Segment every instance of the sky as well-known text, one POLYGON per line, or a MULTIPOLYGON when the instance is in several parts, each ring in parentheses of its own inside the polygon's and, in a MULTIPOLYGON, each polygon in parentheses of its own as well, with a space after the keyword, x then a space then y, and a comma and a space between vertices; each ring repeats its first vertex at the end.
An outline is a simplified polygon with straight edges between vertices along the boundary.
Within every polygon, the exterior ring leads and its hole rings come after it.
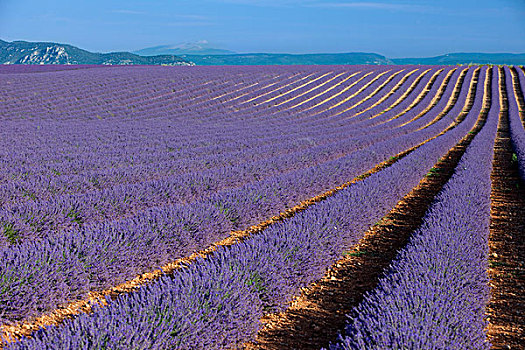
POLYGON ((149 0, 0 0, 0 39, 6 40, 47 41, 71 44, 93 52, 130 51, 158 45, 172 45, 189 42, 208 41, 211 46, 243 53, 258 52, 289 53, 352 52, 375 52, 391 58, 435 56, 451 52, 502 52, 525 53, 525 0, 382 0, 378 1, 320 0, 149 0))

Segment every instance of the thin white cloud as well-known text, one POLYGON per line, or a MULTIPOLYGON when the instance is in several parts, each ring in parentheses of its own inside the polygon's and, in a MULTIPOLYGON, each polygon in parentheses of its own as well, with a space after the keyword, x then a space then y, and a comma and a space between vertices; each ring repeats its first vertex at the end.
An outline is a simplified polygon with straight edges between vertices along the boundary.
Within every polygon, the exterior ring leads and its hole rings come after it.
POLYGON ((152 13, 143 11, 139 11, 126 9, 119 9, 111 11, 113 13, 129 15, 136 15, 152 17, 159 18, 180 19, 201 20, 205 20, 209 19, 206 16, 190 14, 164 14, 152 13))
POLYGON ((124 14, 131 15, 148 15, 148 13, 141 11, 130 10, 124 9, 121 9, 117 10, 113 10, 112 13, 124 14))
POLYGON ((253 0, 219 0, 216 2, 232 4, 253 6, 264 7, 282 7, 299 6, 303 7, 309 4, 317 2, 313 0, 253 0))
POLYGON ((208 17, 200 15, 175 15, 172 17, 181 18, 197 20, 207 20, 208 18, 208 17))
POLYGON ((436 8, 432 6, 413 4, 409 4, 401 2, 382 2, 366 1, 328 2, 317 0, 214 0, 215 2, 262 7, 301 7, 324 8, 344 8, 365 9, 388 10, 393 11, 416 12, 435 12, 436 8))
POLYGON ((211 22, 196 21, 192 21, 194 22, 173 22, 162 24, 163 26, 174 27, 191 27, 210 26, 215 24, 211 22))
POLYGON ((435 9, 429 6, 407 4, 395 3, 369 2, 345 2, 337 3, 333 2, 331 3, 319 3, 307 5, 307 6, 312 7, 335 8, 345 8, 366 9, 389 10, 399 11, 414 12, 429 12, 435 9))

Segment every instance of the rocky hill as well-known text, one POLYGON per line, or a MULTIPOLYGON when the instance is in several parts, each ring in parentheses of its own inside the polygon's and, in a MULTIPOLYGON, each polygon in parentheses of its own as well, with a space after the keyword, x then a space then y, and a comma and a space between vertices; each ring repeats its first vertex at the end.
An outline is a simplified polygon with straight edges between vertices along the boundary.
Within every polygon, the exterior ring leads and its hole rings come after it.
POLYGON ((108 65, 171 65, 175 66, 182 65, 193 65, 193 63, 183 58, 173 55, 162 55, 145 57, 127 52, 99 53, 95 53, 84 50, 71 45, 48 42, 35 42, 17 41, 9 42, 0 40, 0 64, 85 64, 108 65))

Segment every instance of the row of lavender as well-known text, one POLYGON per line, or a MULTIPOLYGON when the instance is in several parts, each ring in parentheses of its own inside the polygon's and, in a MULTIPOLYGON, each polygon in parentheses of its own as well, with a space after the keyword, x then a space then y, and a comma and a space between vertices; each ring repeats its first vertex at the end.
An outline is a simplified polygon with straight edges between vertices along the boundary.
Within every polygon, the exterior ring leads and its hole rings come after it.
MULTIPOLYGON (((102 67, 97 65, 8 65, 2 64, 0 67, 0 74, 26 73, 38 73, 55 71, 64 70, 81 69, 92 68, 97 68, 102 67)), ((109 65, 105 67, 110 67, 109 65)))
MULTIPOLYGON (((269 115, 273 117, 272 110, 275 111, 281 112, 280 107, 279 109, 271 108, 272 107, 280 105, 285 102, 280 102, 280 99, 288 99, 284 101, 291 101, 301 95, 301 90, 295 91, 295 89, 289 89, 283 93, 282 89, 278 89, 271 92, 278 95, 275 97, 271 98, 271 95, 266 97, 268 99, 261 101, 263 102, 258 102, 258 97, 252 102, 255 106, 261 106, 262 112, 265 117, 269 115), (294 96, 290 98, 287 94, 294 90, 294 96), (266 105, 267 101, 271 100, 273 105, 266 105), (270 108, 270 111, 267 109, 270 108)), ((236 123, 238 117, 240 117, 245 121, 246 117, 254 118, 254 116, 258 116, 253 109, 252 105, 248 103, 249 110, 243 109, 237 110, 240 101, 236 101, 235 99, 230 99, 230 101, 235 101, 235 108, 237 113, 234 113, 236 119, 232 122, 236 123), (237 115, 240 113, 241 115, 237 115)), ((345 91, 345 94, 339 95, 336 93, 337 89, 329 91, 331 94, 330 103, 335 104, 340 100, 346 97, 347 94, 352 91, 345 91), (335 94, 339 96, 336 98, 334 98, 335 94)), ((386 72, 379 74, 371 75, 370 72, 364 75, 370 75, 370 76, 366 78, 372 81, 369 82, 370 84, 373 80, 375 85, 381 83, 380 76, 384 75, 386 72)), ((303 85, 301 89, 307 89, 310 85, 314 84, 315 88, 319 88, 322 84, 319 82, 314 82, 318 79, 312 79, 303 85)), ((208 97, 204 100, 214 104, 222 108, 227 101, 218 101, 211 99, 208 97)), ((148 109, 148 113, 151 115, 155 115, 155 110, 148 109)), ((292 115, 296 120, 296 115, 298 110, 294 109, 292 115)), ((346 85, 344 84, 337 88, 344 90, 350 86, 343 87, 346 85)), ((204 112, 209 111, 210 107, 205 105, 204 112)), ((193 115, 199 111, 198 107, 192 111, 193 115)), ((180 111, 181 110, 177 109, 177 117, 181 117, 180 111)), ((211 122, 215 122, 218 119, 216 114, 211 122)), ((258 95, 257 96, 264 97, 260 94, 260 90, 256 90, 258 95)), ((228 113, 224 116, 228 116, 232 114, 228 109, 228 113)), ((317 102, 313 98, 309 103, 317 102)), ((168 105, 172 106, 173 104, 171 100, 170 100, 168 105)), ((387 79, 388 75, 382 77, 382 79, 387 79)), ((340 108, 346 107, 343 103, 340 108)), ((363 80, 361 83, 365 84, 366 80, 363 80)), ((302 106, 303 110, 308 104, 302 106)), ((306 95, 301 97, 304 98, 309 97, 306 95)), ((319 118, 315 118, 316 121, 319 122, 319 118)), ((333 109, 330 114, 338 110, 333 111, 333 109)), ((373 83, 370 88, 374 87, 373 83)), ((249 99, 246 101, 250 101, 253 99, 249 99)), ((93 111, 89 112, 93 115, 93 111)), ((310 93, 314 93, 311 90, 310 93)), ((374 73, 379 73, 378 71, 374 73)), ((351 102, 350 100, 346 102, 351 102)), ((190 99, 188 98, 183 100, 190 99)))
MULTIPOLYGON (((279 85, 292 88, 304 83, 308 84, 345 71, 340 68, 329 67, 311 72, 305 69, 298 69, 294 72, 289 70, 282 72, 275 70, 269 73, 259 68, 245 68, 235 71, 203 68, 176 69, 156 68, 106 68, 48 73, 43 73, 29 78, 23 75, 5 75, 6 88, 0 96, 5 104, 6 116, 50 118, 49 110, 55 111, 76 117, 83 116, 93 119, 98 112, 100 117, 125 117, 129 115, 143 116, 141 111, 149 110, 152 116, 161 116, 164 111, 172 111, 184 107, 189 109, 204 103, 212 111, 221 107, 214 98, 225 96, 225 92, 240 90, 239 84, 245 87, 252 85, 249 91, 261 90, 259 85, 276 79, 279 83, 274 91, 283 92, 279 85), (31 105, 39 105, 40 109, 31 108, 31 105), (19 104, 20 101, 28 101, 24 104, 19 104), (37 92, 28 94, 27 90, 37 92)), ((365 67, 355 67, 358 72, 361 68, 371 71, 365 67)), ((57 114, 53 119, 61 116, 57 114)))
MULTIPOLYGON (((220 157, 214 155, 211 157, 205 157, 197 158, 194 164, 198 168, 194 170, 204 170, 218 165, 220 170, 221 164, 223 169, 231 166, 232 162, 231 158, 234 158, 233 162, 237 163, 236 165, 240 164, 241 166, 245 166, 246 162, 249 161, 253 162, 261 159, 265 159, 265 154, 273 157, 274 161, 280 153, 285 153, 296 150, 301 150, 316 144, 323 143, 319 141, 319 137, 315 138, 316 134, 307 133, 301 135, 307 136, 307 140, 298 139, 304 142, 299 142, 300 146, 296 148, 295 141, 292 144, 284 142, 281 142, 281 144, 268 144, 272 141, 274 141, 278 138, 274 136, 268 140, 265 141, 268 142, 264 144, 265 148, 263 149, 257 147, 256 145, 252 146, 243 143, 244 148, 248 148, 249 152, 244 151, 237 151, 237 153, 228 153, 220 157), (252 151, 251 147, 255 147, 252 151)), ((38 191, 42 189, 43 186, 39 186, 42 182, 46 182, 47 178, 44 176, 41 182, 34 183, 30 182, 32 180, 27 180, 27 182, 22 183, 19 181, 9 183, 10 188, 5 188, 4 195, 9 196, 8 199, 20 201, 19 198, 12 192, 21 192, 28 198, 32 198, 37 197, 38 191), (14 191, 8 191, 8 189, 12 189, 14 191)), ((195 153, 190 151, 188 152, 180 151, 176 154, 180 156, 176 159, 180 159, 178 164, 173 160, 174 156, 169 156, 169 158, 165 159, 163 164, 169 169, 171 176, 173 172, 176 174, 181 172, 179 171, 185 172, 187 171, 191 173, 192 167, 192 161, 187 159, 182 155, 180 153, 186 154, 189 158, 195 153), (176 168, 177 164, 180 171, 176 168)), ((338 130, 338 135, 328 134, 329 129, 328 128, 319 132, 319 130, 316 131, 317 135, 321 135, 323 131, 326 135, 322 135, 326 140, 326 136, 331 137, 330 141, 336 141, 345 138, 344 130, 338 130)), ((219 149, 221 147, 228 149, 227 145, 224 145, 224 139, 219 138, 216 142, 213 143, 213 147, 202 147, 204 152, 212 152, 216 153, 219 149)), ((53 167, 52 171, 60 174, 63 183, 67 183, 67 181, 71 181, 71 175, 66 173, 62 174, 64 169, 60 167, 60 164, 57 164, 57 166, 53 167)), ((99 179, 95 174, 91 174, 87 179, 87 183, 88 182, 94 185, 99 185, 99 179)), ((130 167, 132 169, 138 168, 144 170, 140 165, 144 164, 146 158, 141 158, 131 161, 140 163, 138 166, 130 167)), ((233 136, 250 134, 252 130, 240 130, 239 132, 234 134, 233 136)), ((127 173, 123 174, 118 172, 117 174, 112 170, 109 175, 121 175, 123 176, 115 176, 116 178, 120 178, 128 174, 127 173)), ((86 167, 86 162, 84 158, 78 165, 79 168, 86 167)), ((86 187, 86 181, 75 184, 75 185, 79 187, 86 187)), ((107 158, 107 156, 103 157, 100 157, 100 154, 95 153, 93 158, 98 159, 103 158, 107 158)), ((258 172, 263 173, 263 177, 265 172, 265 167, 261 166, 258 172)), ((60 192, 56 187, 52 187, 53 192, 60 192)), ((85 145, 87 146, 83 149, 84 153, 87 153, 87 148, 89 148, 89 145, 85 145)), ((188 149, 192 149, 191 144, 189 145, 183 144, 188 149)), ((34 203, 35 206, 42 205, 41 201, 34 203)), ((133 178, 137 178, 144 173, 140 172, 133 178)), ((114 125, 107 126, 110 130, 116 126, 114 125)), ((12 164, 12 160, 10 160, 11 167, 8 167, 8 169, 17 164, 12 164)), ((119 154, 115 154, 114 158, 119 158, 119 154)), ((72 211, 66 210, 66 216, 72 211)), ((156 122, 157 126, 163 126, 163 125, 156 122)), ((120 145, 122 149, 127 145, 125 144, 124 145, 120 145)), ((155 145, 152 145, 152 152, 155 148, 155 145)), ((259 176, 255 173, 252 175, 255 177, 259 176)), ((70 165, 70 162, 66 162, 65 165, 70 165)), ((120 156, 121 159, 123 155, 125 159, 126 158, 125 154, 120 156)), ((85 179, 86 178, 81 176, 80 180, 85 179)), ((51 187, 47 184, 47 190, 51 187)), ((69 156, 74 157, 75 153, 69 156)), ((155 157, 153 157, 153 161, 156 161, 155 157)), ((144 183, 144 178, 140 183, 144 183)), ((141 193, 148 192, 146 191, 142 191, 141 193)), ((254 130, 258 130, 258 128, 254 128, 254 130)), ((148 155, 151 153, 143 153, 148 155)), ((152 180, 156 180, 159 178, 155 178, 152 180)), ((12 143, 17 144, 17 141, 12 143)), ((252 137, 252 139, 258 139, 256 138, 252 137)), ((67 196, 69 192, 64 195, 67 196)), ((285 130, 281 130, 282 133, 285 130)), ((183 146, 179 146, 180 149, 183 146)), ((55 186, 55 183, 51 184, 55 186)), ((154 162, 157 164, 159 162, 154 162)), ((197 175, 198 178, 198 172, 197 175)))
MULTIPOLYGON (((369 147, 348 154, 342 157, 309 168, 271 177, 255 183, 209 195, 207 199, 194 202, 187 206, 175 205, 146 210, 129 218, 88 225, 76 230, 71 229, 59 234, 53 231, 38 241, 28 241, 2 250, 2 268, 5 277, 2 281, 3 290, 10 291, 2 296, 8 319, 15 320, 52 308, 56 305, 83 295, 89 291, 108 287, 202 247, 226 235, 233 229, 241 229, 280 212, 302 200, 334 187, 369 169, 378 163, 439 133, 450 125, 465 106, 469 86, 465 84, 462 88, 461 98, 448 115, 427 128, 409 133, 395 134, 383 141, 374 139, 373 135, 361 138, 360 143, 367 142, 369 147)), ((440 112, 448 101, 440 101, 436 108, 440 112)), ((33 216, 46 208, 34 207, 33 216)), ((468 72, 468 81, 475 73, 475 68, 468 72)), ((478 96, 483 87, 478 83, 478 96)), ((392 134, 389 130, 383 137, 392 134)), ((56 205, 58 211, 62 206, 56 205)))
MULTIPOLYGON (((64 169, 60 169, 58 170, 54 168, 53 171, 54 172, 58 172, 62 174, 61 170, 62 170, 64 169)), ((141 163, 145 160, 142 159, 138 159, 138 162, 141 163)), ((86 166, 85 162, 82 162, 82 166, 86 166)), ((30 197, 35 193, 33 193, 31 192, 29 196, 30 197)), ((84 148, 82 151, 86 151, 84 148)), ((12 166, 13 164, 11 163, 10 165, 12 166)), ((18 142, 14 142, 12 143, 16 143, 18 142)), ((55 146, 54 144, 53 146, 55 146)))
MULTIPOLYGON (((24 194, 26 198, 32 198, 38 196, 35 192, 27 189, 22 185, 16 187, 20 191, 24 194)), ((89 177, 89 181, 88 185, 94 184, 98 186, 104 179, 99 180, 98 174, 94 174, 89 177)), ((60 164, 55 164, 58 165, 54 167, 50 170, 55 174, 58 173, 64 176, 69 175, 63 173, 63 169, 60 166, 60 164)), ((89 167, 84 160, 81 165, 83 167, 89 167)), ((26 169, 30 168, 32 172, 35 172, 35 169, 28 166, 26 166, 26 169)), ((26 173, 22 172, 23 169, 19 169, 19 173, 23 173, 26 178, 26 173)), ((56 186, 50 186, 55 191, 57 191, 56 186)), ((81 183, 76 186, 79 187, 82 185, 85 185, 85 183, 81 183)), ((82 147, 77 153, 81 151, 86 151, 82 147)), ((137 162, 141 163, 142 159, 138 159, 137 162)), ((131 152, 135 151, 132 148, 130 151, 131 152)), ((12 163, 10 168, 13 168, 13 164, 12 163)), ((95 159, 100 159, 100 157, 96 157, 95 159)), ((74 153, 70 157, 74 157, 74 153)), ((115 176, 119 178, 123 176, 115 176)), ((6 191, 8 194, 9 196, 9 191, 6 191)), ((120 171, 119 173, 116 175, 120 175, 120 171)), ((45 180, 48 178, 44 178, 44 182, 45 180)), ((13 198, 13 195, 10 196, 13 198)), ((14 167, 16 170, 16 166, 14 167)), ((105 159, 106 157, 102 158, 105 159)))
MULTIPOLYGON (((67 210, 63 210, 62 216, 72 220, 73 221, 79 221, 81 216, 83 220, 87 219, 79 213, 75 205, 70 205, 67 210)), ((25 214, 26 218, 30 218, 30 220, 26 220, 28 225, 33 226, 33 230, 39 230, 39 227, 44 226, 45 222, 38 220, 38 217, 36 217, 31 213, 26 215, 25 214)), ((18 183, 15 185, 17 189, 21 189, 25 194, 28 194, 28 197, 32 197, 38 188, 37 186, 33 186, 33 188, 29 188, 22 186, 18 183)), ((50 208, 57 207, 57 205, 53 206, 48 203, 36 202, 38 203, 32 203, 33 207, 38 206, 42 206, 50 208)), ((9 229, 13 230, 16 229, 12 223, 7 220, 3 220, 9 223, 9 229)), ((259 172, 265 173, 264 167, 260 167, 259 172)), ((96 178, 94 181, 91 177, 89 182, 93 182, 97 183, 96 178)), ((206 159, 205 163, 210 166, 211 166, 210 162, 206 159)), ((19 212, 21 211, 17 208, 11 211, 19 212)), ((126 193, 125 197, 129 202, 129 197, 126 193)), ((241 158, 241 162, 245 162, 245 159, 241 158)), ((64 176, 65 179, 69 178, 69 176, 64 176)), ((79 202, 82 202, 82 198, 81 196, 79 202)), ((95 202, 100 203, 100 199, 95 202)), ((260 151, 258 148, 254 151, 260 151)), ((257 155, 260 155, 261 152, 258 152, 257 155)), ((142 191, 141 193, 143 193, 148 191, 142 191)), ((7 191, 3 193, 10 193, 7 191)), ((106 195, 106 197, 112 197, 107 195, 106 195)), ((101 209, 105 211, 105 208, 101 209)), ((47 221, 52 221, 51 219, 47 221)), ((231 162, 228 163, 231 165, 231 162)), ((159 187, 163 187, 157 185, 159 187)), ((345 136, 347 135, 342 135, 345 136)))
MULTIPOLYGON (((97 145, 88 143, 85 139, 78 138, 83 135, 69 135, 70 129, 72 128, 67 128, 67 125, 57 124, 49 126, 53 128, 63 127, 61 131, 68 134, 63 137, 58 137, 57 142, 49 145, 41 141, 50 141, 48 140, 41 140, 48 135, 39 135, 32 130, 18 130, 17 136, 20 135, 19 138, 15 138, 11 135, 3 135, 7 140, 18 145, 23 145, 28 148, 33 148, 32 145, 36 143, 41 144, 45 151, 37 153, 34 155, 44 154, 48 150, 58 151, 66 155, 61 158, 68 158, 77 156, 79 154, 83 154, 87 151, 91 151, 97 156, 99 152, 96 151, 97 145), (75 143, 76 149, 68 145, 68 144, 75 143), (36 138, 35 142, 31 139, 36 138), (26 142, 30 144, 25 145, 26 142), (70 137, 73 139, 68 139, 70 137)), ((103 158, 99 161, 104 161, 97 168, 103 168, 107 166, 109 162, 113 161, 117 158, 126 160, 128 155, 130 155, 138 153, 137 144, 137 140, 126 138, 122 135, 104 135, 106 134, 98 135, 96 139, 90 132, 85 136, 96 140, 103 141, 102 145, 97 147, 104 146, 104 157, 91 157, 96 159, 103 158), (107 142, 110 137, 119 137, 118 141, 113 143, 107 142), (111 159, 106 160, 107 156, 111 159), (119 153, 116 152, 118 149, 119 153)), ((194 141, 198 145, 187 144, 179 138, 175 139, 167 138, 166 135, 154 135, 156 140, 159 136, 166 145, 168 149, 171 143, 180 143, 183 145, 177 145, 177 150, 179 154, 181 146, 186 146, 192 148, 199 145, 199 140, 202 144, 202 135, 206 134, 207 138, 214 134, 219 134, 224 133, 223 129, 204 128, 204 126, 198 129, 194 130, 196 125, 192 124, 191 127, 184 130, 178 125, 177 134, 189 134, 196 131, 198 134, 194 141), (200 129, 205 129, 200 132, 200 129)), ((21 172, 25 170, 38 173, 38 166, 36 170, 33 168, 38 165, 30 163, 24 168, 18 169, 17 158, 21 158, 20 162, 28 163, 26 158, 25 160, 23 155, 12 152, 10 152, 15 154, 8 154, 12 160, 10 169, 21 172)), ((231 143, 235 141, 235 137, 243 134, 242 129, 238 129, 232 136, 218 140, 225 150, 231 150, 231 147, 236 145, 236 142, 231 145, 225 144, 226 142, 231 143)), ((110 127, 114 126, 119 127, 123 127, 123 125, 102 124, 100 122, 98 125, 94 125, 98 130, 103 132, 110 127)), ((155 151, 155 144, 152 145, 144 144, 143 143, 139 146, 145 147, 149 155, 155 151)), ((148 163, 148 158, 140 157, 139 153, 138 158, 134 158, 134 161, 140 164, 144 163, 148 163)), ((56 164, 59 168, 63 160, 57 159, 49 159, 54 165, 56 164)), ((262 132, 268 132, 268 127, 264 127, 262 131, 259 128, 252 130, 256 132, 260 130, 258 134, 252 136, 258 136, 262 132)), ((169 128, 176 125, 171 125, 164 120, 164 123, 159 125, 162 128, 169 128)), ((85 159, 89 162, 84 161, 81 166, 89 168, 90 166, 89 161, 92 159, 85 159)), ((94 127, 86 124, 83 129, 89 131, 94 127)), ((124 128, 124 130, 133 132, 137 128, 136 124, 132 130, 127 130, 130 128, 124 128)), ((153 158, 150 162, 158 163, 159 159, 153 158)), ((309 137, 308 133, 303 133, 302 137, 309 137)), ((204 144, 215 144, 209 140, 204 144)), ((218 151, 217 147, 214 149, 207 149, 212 151, 218 151)), ((34 161, 41 161, 44 159, 38 158, 34 161)), ((152 133, 151 126, 147 132, 152 133)), ((143 137, 141 133, 137 136, 143 137)), ((266 137, 264 141, 268 142, 266 137)), ((148 127, 147 124, 142 126, 148 127)), ((50 135, 54 137, 58 135, 50 135)), ((271 141, 275 141, 275 137, 271 141)), ((252 139, 260 139, 255 137, 252 139)), ((201 144, 199 148, 203 148, 201 144)), ((8 148, 5 152, 9 152, 8 148)), ((208 151, 205 148, 203 151, 208 151)), ((20 125, 18 128, 21 129, 20 125)))
POLYGON ((485 332, 488 323, 485 319, 486 309, 490 296, 488 272, 488 251, 491 181, 493 150, 499 118, 500 106, 498 95, 498 78, 495 73, 492 85, 493 96, 487 123, 467 149, 452 177, 435 199, 425 216, 421 228, 414 232, 410 242, 398 255, 376 287, 352 313, 345 333, 338 344, 331 346, 333 350, 358 349, 490 349, 485 332))
MULTIPOLYGON (((519 171, 522 178, 525 182, 525 121, 522 121, 520 117, 520 110, 518 103, 516 94, 511 92, 515 89, 513 89, 513 75, 508 67, 505 67, 506 79, 506 87, 508 91, 509 115, 510 132, 514 151, 516 155, 516 159, 518 162, 519 171)), ((519 84, 521 88, 522 96, 525 94, 525 75, 523 69, 515 69, 514 75, 516 73, 519 84)), ((521 111, 523 114, 525 111, 521 111)))
MULTIPOLYGON (((302 287, 323 275, 324 271, 347 249, 359 239, 365 230, 384 215, 407 193, 413 188, 435 163, 473 127, 480 113, 487 68, 482 68, 473 106, 464 121, 441 136, 425 144, 384 170, 358 183, 282 223, 273 225, 262 233, 229 249, 221 249, 211 258, 198 261, 190 267, 142 288, 137 292, 122 296, 105 308, 98 309, 91 315, 83 315, 58 328, 51 327, 39 332, 32 338, 13 344, 10 348, 50 349, 60 347, 87 349, 97 348, 176 349, 220 349, 235 346, 253 336, 258 328, 258 321, 265 311, 284 309, 290 297, 302 287)), ((410 146, 409 140, 425 135, 424 140, 430 127, 413 133, 405 140, 399 138, 394 142, 383 143, 373 149, 400 147, 402 151, 410 146)), ((448 114, 453 120, 458 114, 457 110, 448 114)))
MULTIPOLYGON (((87 108, 86 113, 91 113, 92 116, 94 113, 88 109, 87 108)), ((192 119, 202 119, 197 117, 199 117, 199 115, 195 116, 195 114, 192 119)), ((136 87, 138 88, 142 87, 141 86, 140 82, 138 82, 136 87)), ((282 91, 278 90, 280 91, 275 91, 272 93, 282 93, 282 91)), ((223 105, 224 101, 220 101, 222 102, 220 103, 217 102, 218 105, 223 105)), ((150 114, 155 112, 150 110, 149 113, 150 117, 152 115, 150 114)), ((200 125, 204 128, 207 126, 205 125, 200 125)), ((180 113, 177 113, 176 116, 180 116, 180 113)), ((170 106, 173 103, 169 103, 170 106)), ((191 120, 187 121, 190 122, 191 122, 191 120)), ((197 132, 200 130, 196 130, 197 132)), ((80 78, 82 77, 77 77, 80 78)), ((261 133, 262 135, 262 130, 261 133)), ((75 78, 77 78, 76 76, 75 78)), ((18 102, 20 102, 19 100, 18 102)), ((5 113, 7 113, 6 111, 5 113)), ((211 122, 213 122, 212 120, 211 122)), ((267 130, 267 127, 266 128, 267 130)))
MULTIPOLYGON (((168 139, 162 134, 156 136, 161 140, 149 145, 141 143, 146 151, 142 157, 136 148, 140 143, 124 135, 126 131, 134 132, 137 126, 122 127, 122 132, 118 135, 114 135, 109 131, 116 126, 114 124, 104 125, 88 123, 82 129, 86 131, 95 130, 99 133, 96 138, 89 132, 80 140, 76 134, 56 137, 57 141, 36 153, 41 157, 30 159, 24 155, 16 154, 15 160, 10 157, 10 165, 3 176, 8 183, 3 185, 5 201, 23 198, 40 198, 49 192, 56 193, 65 190, 69 193, 75 189, 103 187, 110 179, 121 179, 130 177, 130 181, 144 175, 147 170, 142 167, 154 164, 156 177, 176 173, 171 166, 174 162, 175 154, 169 154, 176 150, 169 145, 179 141, 168 139), (92 142, 84 142, 89 136, 93 139, 104 139, 99 144, 105 153, 94 152, 92 142), (42 159, 46 151, 50 153, 60 151, 65 154, 62 160, 52 158, 42 159), (114 145, 107 140, 112 136, 124 139, 114 145), (78 149, 66 146, 69 142, 78 145, 78 149), (14 182, 10 177, 22 174, 14 182), (90 151, 87 155, 77 160, 80 154, 84 154, 90 151), (44 186, 40 184, 46 181, 50 182, 44 186), (114 148, 108 153, 108 147, 114 148), (41 181, 34 181, 36 176, 41 181), (131 167, 129 163, 138 164, 131 167), (138 175, 132 172, 137 169, 138 175), (121 149, 128 150, 118 153, 121 149), (96 170, 89 171, 94 166, 96 170), (21 167, 16 163, 23 163, 21 167)), ((211 146, 199 147, 197 155, 193 147, 202 144, 202 137, 189 144, 184 143, 177 145, 176 154, 180 168, 189 171, 215 166, 217 161, 213 159, 209 160, 203 154, 231 150, 222 156, 232 158, 245 150, 238 150, 239 145, 248 149, 258 146, 238 138, 255 131, 269 130, 258 125, 246 130, 239 130, 226 138, 216 130, 218 137, 207 142, 211 146)), ((302 143, 304 147, 313 143, 318 144, 335 137, 344 137, 351 127, 336 127, 337 136, 328 133, 333 124, 326 123, 321 130, 317 124, 299 134, 292 145, 282 142, 274 146, 275 142, 281 140, 276 136, 261 138, 251 138, 263 143, 266 149, 256 149, 252 151, 259 159, 271 152, 290 149, 297 143, 302 143)), ((25 146, 31 150, 33 143, 44 144, 59 131, 64 132, 64 125, 47 125, 51 131, 37 133, 33 130, 21 130, 17 133, 19 138, 31 139, 32 144, 25 146)), ((153 126, 149 126, 147 122, 142 122, 142 127, 148 128, 136 136, 140 136, 153 131, 153 126)), ((155 126, 167 128, 173 126, 167 121, 156 121, 155 126)), ((20 144, 19 139, 5 138, 13 144, 20 144)), ((289 126, 280 132, 296 130, 289 126)), ((213 130, 206 130, 209 137, 213 130)), ((78 122, 73 125, 78 128, 78 122)))
MULTIPOLYGON (((21 205, 19 200, 15 206, 5 205, 5 210, 0 215, 2 221, 21 234, 28 232, 38 232, 42 235, 63 225, 81 222, 92 222, 97 216, 101 219, 118 217, 137 210, 182 201, 186 202, 202 196, 204 192, 208 194, 229 188, 234 188, 278 174, 296 170, 313 165, 323 163, 357 150, 365 148, 375 142, 384 141, 395 136, 407 134, 429 123, 434 117, 432 113, 427 113, 425 118, 421 118, 406 125, 402 125, 419 113, 427 103, 422 103, 400 118, 378 127, 352 129, 347 127, 335 134, 323 135, 331 137, 331 143, 320 146, 311 147, 309 143, 291 153, 279 154, 282 148, 292 152, 294 145, 284 143, 274 151, 273 145, 237 153, 237 159, 230 160, 231 153, 224 156, 213 155, 196 161, 197 172, 191 172, 192 160, 182 159, 177 163, 173 161, 165 163, 179 176, 161 179, 145 180, 135 184, 125 184, 101 191, 94 191, 84 194, 63 194, 44 201, 33 201, 21 205), (201 170, 203 161, 208 169, 218 164, 218 169, 201 170), (270 153, 271 157, 266 159, 261 156, 264 150, 270 153), (180 172, 174 171, 175 165, 179 165, 180 172), (115 199, 121 197, 126 199, 121 201, 115 199), (189 174, 180 176, 188 170, 189 174), (42 207, 47 209, 41 213, 42 207), (360 135, 366 132, 365 137, 360 135), (390 130, 397 127, 395 131, 390 130)), ((38 183, 29 183, 24 186, 17 182, 12 185, 17 189, 33 195, 41 188, 38 183)), ((441 104, 434 109, 438 111, 448 102, 447 98, 440 100, 441 104)), ((383 115, 388 116, 398 111, 394 109, 383 115)), ((64 182, 72 177, 69 175, 63 175, 64 182)), ((452 86, 448 89, 448 95, 452 94, 452 86)), ((6 197, 10 192, 5 190, 6 197)), ((89 177, 90 183, 95 182, 89 177)))
MULTIPOLYGON (((22 177, 24 182, 17 187, 25 190, 27 182, 38 176, 44 181, 81 172, 78 176, 94 168, 95 172, 89 172, 88 188, 92 182, 96 185, 110 177, 98 173, 102 170, 110 171, 117 178, 127 177, 127 172, 134 168, 144 171, 140 166, 134 167, 129 164, 149 165, 162 163, 168 168, 175 156, 180 159, 190 156, 199 158, 196 162, 210 166, 214 166, 198 155, 212 152, 241 151, 249 148, 256 147, 259 143, 269 145, 283 138, 283 133, 295 136, 298 142, 305 141, 318 143, 329 138, 320 138, 319 125, 314 125, 297 133, 289 125, 277 136, 273 127, 264 126, 260 123, 234 128, 217 123, 212 125, 193 122, 186 126, 164 120, 160 125, 158 119, 153 122, 142 120, 134 125, 107 123, 88 123, 84 126, 77 121, 70 124, 57 123, 43 126, 47 130, 40 130, 42 125, 34 125, 28 122, 24 125, 12 124, 9 130, 17 128, 18 132, 5 135, 6 145, 25 146, 21 149, 35 150, 38 146, 38 152, 21 153, 19 149, 15 150, 8 148, 4 150, 5 157, 9 157, 9 165, 2 177, 11 184, 14 176, 18 183, 22 177), (181 135, 192 135, 193 140, 186 142, 178 136, 181 135), (75 131, 80 125, 87 134, 78 135, 75 131), (152 142, 144 141, 145 136, 154 137, 152 142), (50 155, 58 153, 63 155, 57 159, 50 155), (168 132, 170 127, 175 127, 174 132, 168 132), (115 129, 122 131, 115 135, 115 129), (197 155, 193 149, 198 146, 197 155), (154 126, 160 129, 155 133, 154 126), (59 133, 66 134, 61 137, 59 133), (257 143, 252 146, 255 139, 257 143), (144 127, 148 128, 141 132, 144 127)), ((39 195, 30 189, 24 192, 28 199, 39 195)), ((273 150, 287 149, 288 144, 277 145, 273 150)), ((324 132, 328 132, 332 125, 323 125, 324 132)), ((85 181, 75 185, 79 187, 86 186, 85 181)), ((50 186, 54 190, 61 190, 55 186, 50 186)))

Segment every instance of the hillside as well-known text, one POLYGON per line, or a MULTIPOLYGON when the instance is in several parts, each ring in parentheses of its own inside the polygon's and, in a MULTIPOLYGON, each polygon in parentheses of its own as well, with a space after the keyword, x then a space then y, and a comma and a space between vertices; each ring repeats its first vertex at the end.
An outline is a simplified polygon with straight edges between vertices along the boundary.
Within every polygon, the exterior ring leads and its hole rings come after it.
POLYGON ((426 58, 407 58, 391 59, 396 64, 407 64, 430 65, 446 65, 469 64, 487 64, 510 65, 525 65, 525 54, 497 53, 451 53, 439 56, 426 58))
POLYGON ((262 53, 258 54, 209 55, 180 55, 184 58, 193 62, 198 65, 346 65, 369 64, 422 65, 456 65, 461 64, 466 65, 471 64, 518 65, 525 65, 525 54, 495 53, 452 53, 435 57, 413 58, 401 58, 393 59, 374 53, 346 53, 324 54, 269 54, 262 53))
POLYGON ((173 55, 164 55, 144 57, 127 52, 99 53, 95 53, 84 50, 68 44, 60 44, 49 42, 35 42, 17 41, 9 42, 0 40, 0 64, 83 64, 106 65, 192 65, 192 63, 180 57, 173 55))
POLYGON ((372 53, 351 53, 329 54, 279 54, 257 53, 255 54, 216 55, 180 55, 184 58, 193 62, 198 65, 347 65, 370 64, 374 65, 385 64, 393 64, 390 60, 384 56, 372 53))

